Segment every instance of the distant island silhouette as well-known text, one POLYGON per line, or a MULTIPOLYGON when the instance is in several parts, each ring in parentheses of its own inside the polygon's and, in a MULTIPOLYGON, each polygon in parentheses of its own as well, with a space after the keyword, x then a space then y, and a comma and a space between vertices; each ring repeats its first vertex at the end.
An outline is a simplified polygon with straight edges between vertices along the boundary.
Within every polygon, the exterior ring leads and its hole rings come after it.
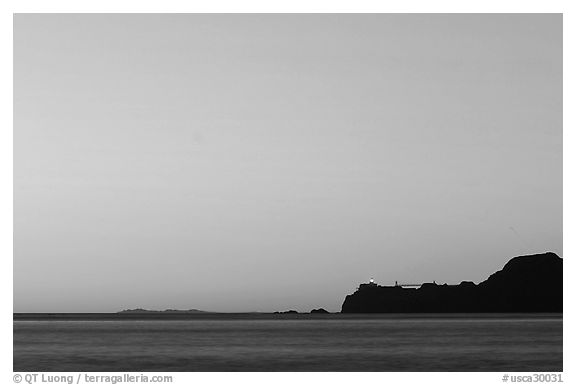
POLYGON ((549 253, 513 257, 501 270, 494 273, 489 278, 477 285, 472 282, 464 281, 457 285, 426 283, 419 285, 403 285, 416 287, 405 287, 397 284, 393 286, 381 286, 373 282, 360 285, 354 294, 346 296, 340 312, 345 313, 478 313, 563 312, 563 259, 554 253, 549 253))
POLYGON ((176 309, 156 310, 151 310, 139 308, 135 309, 127 309, 117 312, 120 314, 128 314, 151 313, 185 313, 183 314, 192 313, 192 314, 199 313, 208 313, 208 312, 196 309, 180 310, 176 309))
MULTIPOLYGON (((311 314, 330 314, 330 312, 329 312, 323 308, 319 308, 317 309, 313 309, 308 313, 311 314)), ((274 314, 308 314, 306 313, 301 313, 295 310, 290 310, 286 311, 276 311, 272 313, 274 314)))

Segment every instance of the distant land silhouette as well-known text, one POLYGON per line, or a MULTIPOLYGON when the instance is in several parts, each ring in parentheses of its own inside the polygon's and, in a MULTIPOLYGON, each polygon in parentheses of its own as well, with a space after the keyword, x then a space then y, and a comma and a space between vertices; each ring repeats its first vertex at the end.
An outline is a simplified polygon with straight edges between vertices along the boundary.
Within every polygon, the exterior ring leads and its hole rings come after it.
POLYGON ((272 314, 299 314, 299 312, 295 310, 290 310, 286 311, 276 311, 272 314))
POLYGON ((136 309, 127 309, 117 312, 120 314, 124 314, 131 313, 129 314, 150 313, 206 313, 208 312, 204 311, 196 309, 181 310, 175 309, 168 309, 160 311, 156 310, 150 310, 138 308, 136 309))
MULTIPOLYGON (((496 272, 487 279, 477 285, 469 281, 463 281, 457 285, 426 283, 419 285, 406 285, 382 286, 373 282, 361 284, 355 293, 346 296, 341 308, 341 313, 507 313, 563 313, 563 259, 554 253, 547 253, 515 257, 506 263, 502 270, 496 272)), ((115 313, 13 313, 14 320, 103 319, 186 319, 190 318, 215 319, 261 317, 289 317, 306 318, 307 315, 335 317, 340 313, 331 313, 322 308, 313 309, 308 313, 301 313, 295 310, 277 311, 271 313, 259 312, 225 313, 194 309, 182 310, 175 309, 151 310, 138 308, 119 311, 115 313)))
POLYGON ((346 297, 341 309, 341 313, 480 313, 484 312, 503 313, 532 312, 563 312, 563 259, 554 253, 549 253, 521 256, 513 258, 502 269, 493 274, 486 280, 477 285, 468 281, 463 281, 458 285, 439 285, 435 283, 425 283, 416 288, 399 285, 391 286, 381 286, 374 283, 361 284, 356 292, 346 297))
MULTIPOLYGON (((328 311, 323 308, 319 308, 317 309, 312 309, 310 312, 310 314, 330 314, 328 311)), ((289 310, 287 311, 276 311, 272 313, 275 314, 307 314, 305 313, 299 313, 298 311, 294 310, 289 310)))

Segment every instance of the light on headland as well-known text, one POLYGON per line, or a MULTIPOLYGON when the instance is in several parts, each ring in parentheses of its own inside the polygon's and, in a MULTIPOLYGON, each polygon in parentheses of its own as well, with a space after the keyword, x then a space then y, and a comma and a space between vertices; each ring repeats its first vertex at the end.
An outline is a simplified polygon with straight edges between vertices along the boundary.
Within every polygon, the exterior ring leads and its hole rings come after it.
POLYGON ((374 283, 374 279, 372 277, 369 281, 370 283, 374 283))

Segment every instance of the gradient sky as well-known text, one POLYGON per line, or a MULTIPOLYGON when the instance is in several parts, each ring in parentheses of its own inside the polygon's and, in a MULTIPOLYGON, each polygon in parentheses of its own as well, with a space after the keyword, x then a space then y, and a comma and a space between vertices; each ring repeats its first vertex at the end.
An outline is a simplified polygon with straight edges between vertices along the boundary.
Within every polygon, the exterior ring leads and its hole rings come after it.
POLYGON ((562 255, 562 16, 558 14, 488 15, 98 15, 19 14, 14 17, 14 311, 116 311, 127 308, 195 308, 214 311, 339 310, 346 294, 372 277, 379 283, 483 281, 513 256, 549 251, 562 255))

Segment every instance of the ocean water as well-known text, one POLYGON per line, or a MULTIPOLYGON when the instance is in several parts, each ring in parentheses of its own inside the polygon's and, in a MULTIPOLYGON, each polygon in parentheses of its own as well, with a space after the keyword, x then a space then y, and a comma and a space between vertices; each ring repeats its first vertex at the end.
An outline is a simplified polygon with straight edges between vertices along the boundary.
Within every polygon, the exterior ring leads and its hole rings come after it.
POLYGON ((562 317, 521 317, 437 318, 390 317, 383 316, 345 317, 254 319, 122 320, 14 321, 14 371, 248 371, 528 371, 532 372, 562 371, 562 317))

